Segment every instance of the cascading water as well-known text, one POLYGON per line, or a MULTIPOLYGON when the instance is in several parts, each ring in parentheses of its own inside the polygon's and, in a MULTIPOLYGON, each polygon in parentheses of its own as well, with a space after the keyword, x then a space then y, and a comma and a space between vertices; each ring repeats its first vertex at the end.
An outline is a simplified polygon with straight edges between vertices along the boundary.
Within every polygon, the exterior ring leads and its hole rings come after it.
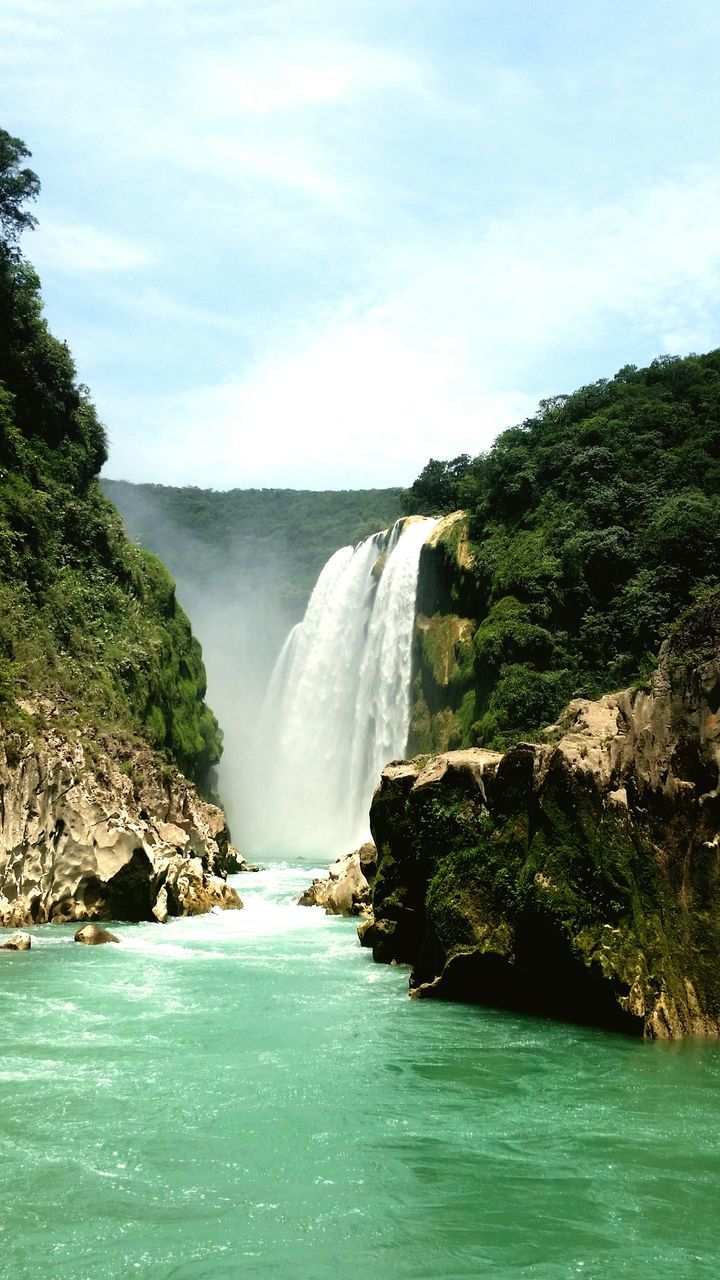
POLYGON ((342 548, 331 557, 319 577, 302 622, 293 629, 275 667, 266 703, 262 735, 270 768, 264 785, 261 852, 331 856, 350 850, 368 838, 368 809, 381 766, 405 752, 409 726, 412 644, 420 551, 436 522, 429 519, 408 519, 352 548, 342 548))

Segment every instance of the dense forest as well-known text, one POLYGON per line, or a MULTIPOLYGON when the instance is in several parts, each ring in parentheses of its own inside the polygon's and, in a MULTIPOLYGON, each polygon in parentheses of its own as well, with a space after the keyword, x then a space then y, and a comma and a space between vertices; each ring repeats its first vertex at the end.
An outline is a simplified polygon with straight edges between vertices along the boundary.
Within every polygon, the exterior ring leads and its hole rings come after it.
POLYGON ((220 733, 214 717, 204 704, 205 674, 200 649, 176 600, 174 584, 158 559, 126 540, 119 515, 98 488, 97 475, 106 458, 106 437, 85 387, 79 384, 69 348, 49 332, 43 313, 38 276, 18 248, 19 234, 35 225, 25 206, 38 192, 38 177, 22 164, 29 154, 21 141, 0 130, 0 576, 0 713, 4 727, 31 733, 34 717, 43 716, 42 695, 61 722, 146 740, 192 777, 201 781, 220 754, 220 733))
POLYGON ((222 491, 101 480, 103 490, 122 513, 129 534, 157 554, 175 575, 189 599, 231 597, 235 592, 255 596, 271 586, 276 609, 286 630, 301 617, 322 565, 337 548, 354 543, 393 523, 401 514, 400 490, 309 491, 281 489, 237 489, 222 491))
POLYGON ((612 378, 542 402, 536 416, 501 434, 486 454, 430 462, 403 497, 404 510, 438 515, 462 508, 468 513, 468 542, 462 569, 457 564, 447 598, 433 601, 442 615, 461 614, 473 621, 456 646, 456 689, 446 691, 457 712, 451 741, 501 746, 551 722, 572 695, 595 696, 649 677, 662 640, 685 606, 718 588, 720 573, 720 350, 684 358, 662 357, 643 370, 627 365, 612 378))

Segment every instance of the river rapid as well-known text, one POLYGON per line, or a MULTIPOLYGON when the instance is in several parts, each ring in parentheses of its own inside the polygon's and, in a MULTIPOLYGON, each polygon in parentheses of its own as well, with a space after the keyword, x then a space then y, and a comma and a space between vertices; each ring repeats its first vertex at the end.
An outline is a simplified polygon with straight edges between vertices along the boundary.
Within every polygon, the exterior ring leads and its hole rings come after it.
POLYGON ((293 905, 313 869, 280 865, 235 879, 246 909, 160 925, 115 926, 122 945, 91 948, 74 945, 69 925, 36 928, 31 952, 0 955, 0 1020, 4 1048, 0 1078, 0 1275, 5 1280, 125 1280, 135 1276, 156 1280, 436 1280, 583 1277, 587 1280, 717 1277, 720 1234, 720 1048, 715 1043, 645 1044, 601 1032, 500 1012, 407 999, 407 971, 377 966, 357 944, 354 923, 293 905))

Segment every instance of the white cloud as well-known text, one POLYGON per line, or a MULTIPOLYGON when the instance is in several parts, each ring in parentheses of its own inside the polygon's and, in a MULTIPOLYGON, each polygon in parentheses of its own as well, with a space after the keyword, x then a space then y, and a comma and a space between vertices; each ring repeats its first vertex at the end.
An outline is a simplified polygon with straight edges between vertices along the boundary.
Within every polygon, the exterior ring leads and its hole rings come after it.
MULTIPOLYGON (((284 336, 283 348, 259 362, 245 377, 152 404, 127 404, 126 415, 143 425, 141 466, 144 475, 163 476, 167 482, 227 485, 288 485, 318 487, 409 482, 431 454, 444 457, 488 442, 502 424, 523 415, 533 406, 527 395, 485 392, 477 385, 470 401, 451 347, 438 342, 426 347, 396 329, 396 317, 379 307, 359 316, 337 318, 303 345, 284 336)), ((110 473, 127 476, 132 465, 128 452, 114 452, 110 473)))
POLYGON ((213 172, 224 181, 261 182, 320 198, 336 200, 340 198, 342 189, 336 180, 327 172, 323 171, 322 160, 312 154, 311 148, 306 143, 294 147, 286 142, 276 141, 270 146, 248 141, 233 141, 222 137, 206 138, 195 155, 199 165, 205 172, 213 172))
POLYGON ((146 247, 135 244, 124 238, 100 231, 91 226, 78 224, 74 225, 44 217, 32 241, 32 258, 38 265, 62 272, 79 273, 121 273, 135 270, 149 265, 153 260, 153 253, 146 247))
POLYGON ((261 116, 359 99, 385 91, 422 92, 426 89, 427 71, 419 61, 387 51, 325 39, 304 47, 296 44, 285 48, 266 39, 250 45, 241 59, 218 55, 197 57, 189 64, 187 90, 195 112, 225 116, 242 115, 261 116))
POLYGON ((455 245, 432 248, 419 257, 417 246, 409 246, 404 261, 394 263, 407 279, 401 294, 403 309, 412 316, 427 316, 435 333, 454 336, 463 347, 462 364, 479 363, 492 372, 493 384, 522 379, 523 365, 563 345, 569 353, 596 347, 599 337, 619 324, 633 342, 639 333, 664 350, 666 333, 692 333, 711 346, 718 342, 717 296, 720 289, 720 178, 697 168, 680 181, 650 187, 623 203, 583 208, 550 200, 514 218, 489 222, 477 236, 455 245))
POLYGON ((265 184, 319 200, 356 217, 362 217, 358 175, 350 171, 360 162, 361 132, 354 126, 368 102, 381 102, 395 94, 414 98, 427 92, 428 72, 421 62, 387 51, 325 38, 307 46, 269 40, 266 36, 234 49, 232 54, 199 54, 184 60, 180 68, 177 108, 188 125, 169 134, 156 122, 143 143, 158 146, 165 156, 174 156, 227 184, 265 184))
MULTIPOLYGON (((717 343, 714 304, 720 282, 720 181, 697 171, 683 184, 664 184, 640 194, 632 205, 583 210, 548 209, 491 227, 474 241, 442 247, 414 245, 403 255, 378 260, 378 291, 382 280, 383 299, 361 307, 348 305, 260 337, 255 360, 240 377, 145 405, 126 406, 127 418, 147 424, 136 465, 119 448, 112 459, 112 473, 223 487, 256 484, 335 485, 408 483, 430 456, 443 457, 485 449, 499 430, 532 412, 540 396, 574 386, 548 386, 537 372, 528 379, 528 366, 536 370, 561 348, 566 362, 581 366, 597 348, 597 337, 615 323, 628 335, 627 359, 632 361, 636 347, 654 354, 667 349, 668 334, 696 336, 700 349, 717 343)), ((601 366, 591 376, 614 372, 601 366)))

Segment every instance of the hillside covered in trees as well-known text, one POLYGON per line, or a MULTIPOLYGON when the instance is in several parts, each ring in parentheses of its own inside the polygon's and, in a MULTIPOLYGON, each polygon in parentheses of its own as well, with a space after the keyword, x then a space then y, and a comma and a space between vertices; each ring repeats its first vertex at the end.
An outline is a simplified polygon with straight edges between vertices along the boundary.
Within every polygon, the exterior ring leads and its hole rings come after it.
POLYGON ((503 746, 552 722, 572 695, 593 697, 648 678, 663 638, 686 606, 717 589, 720 575, 720 351, 684 358, 662 357, 646 368, 624 367, 615 377, 542 402, 536 416, 501 434, 487 454, 430 462, 403 497, 404 510, 441 516, 461 508, 467 517, 449 523, 427 549, 421 589, 413 745, 418 749, 470 744, 503 746))
POLYGON ((121 512, 130 535, 162 558, 192 600, 198 595, 228 598, 239 592, 255 595, 271 586, 274 604, 286 629, 301 617, 321 568, 332 553, 343 545, 353 544, 392 523, 401 515, 400 490, 309 491, 281 489, 237 489, 222 491, 101 480, 103 490, 121 512))
POLYGON ((194 779, 202 780, 220 753, 220 731, 204 702, 205 674, 200 648, 175 597, 174 583, 157 558, 127 541, 120 518, 99 488, 97 475, 106 458, 106 437, 86 390, 79 382, 68 347, 49 332, 43 313, 38 276, 17 248, 19 233, 35 224, 24 205, 38 193, 38 179, 22 162, 29 155, 21 141, 0 130, 0 594, 0 712, 3 726, 25 735, 33 730, 33 717, 42 716, 42 699, 50 702, 65 729, 84 726, 145 740, 194 779))

